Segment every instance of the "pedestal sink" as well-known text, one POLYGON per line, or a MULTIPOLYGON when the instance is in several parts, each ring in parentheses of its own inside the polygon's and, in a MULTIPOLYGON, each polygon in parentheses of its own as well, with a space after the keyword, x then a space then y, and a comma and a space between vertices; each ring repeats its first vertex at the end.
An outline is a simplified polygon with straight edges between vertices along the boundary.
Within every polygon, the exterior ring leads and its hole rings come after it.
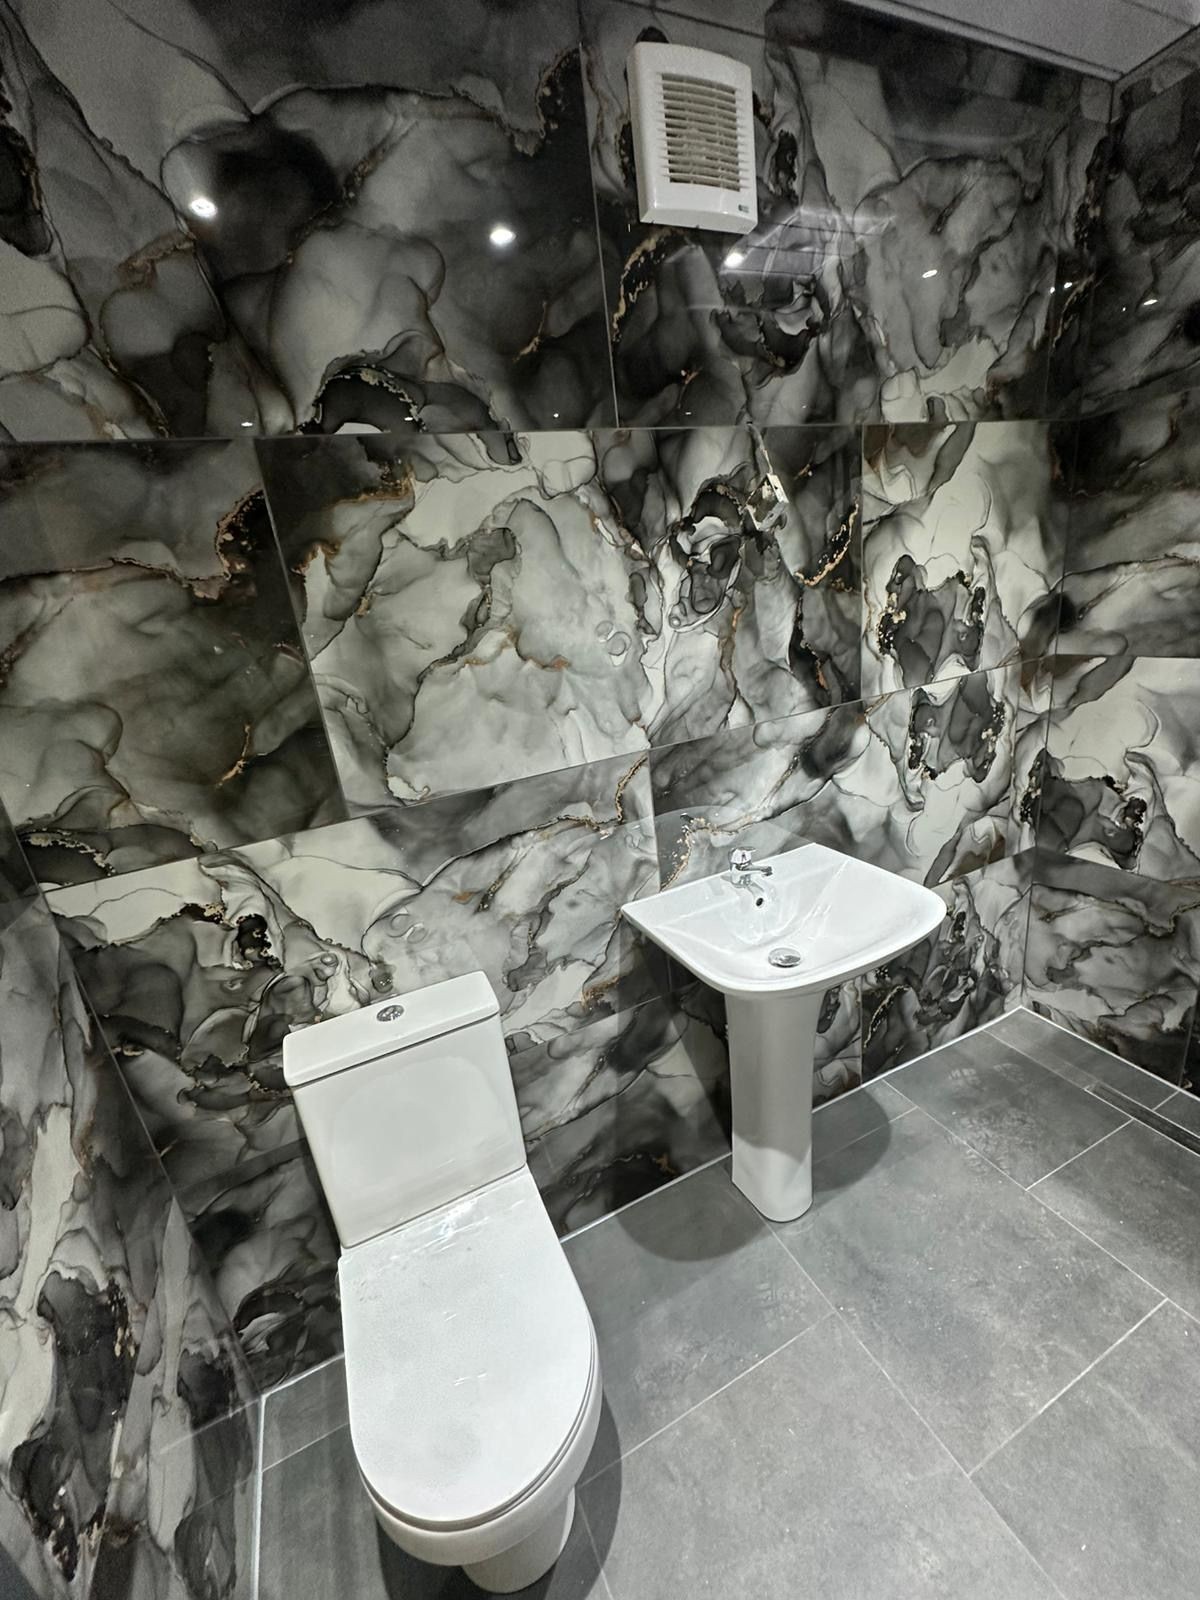
POLYGON ((776 1221, 792 1220, 806 1212, 812 1201, 811 1116, 814 1042, 823 992, 890 960, 932 933, 946 913, 942 900, 929 889, 825 847, 813 843, 769 858, 734 875, 720 874, 672 888, 624 905, 623 916, 693 974, 726 995, 733 1102, 733 1181, 764 1216, 776 1221))

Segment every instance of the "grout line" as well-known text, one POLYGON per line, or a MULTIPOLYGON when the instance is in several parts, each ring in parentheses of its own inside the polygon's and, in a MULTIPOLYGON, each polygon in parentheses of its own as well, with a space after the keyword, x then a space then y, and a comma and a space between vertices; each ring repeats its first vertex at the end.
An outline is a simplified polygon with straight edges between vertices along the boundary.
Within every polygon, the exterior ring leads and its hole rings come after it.
POLYGON ((644 1448, 765 1364, 838 1314, 831 1309, 808 1327, 799 1331, 766 1355, 761 1357, 711 1393, 656 1430, 646 1438, 588 1476, 579 1480, 579 1487, 589 1484, 614 1467, 623 1463, 644 1448))
POLYGON ((256 1454, 254 1515, 253 1520, 253 1541, 250 1594, 252 1600, 259 1600, 261 1580, 262 1527, 265 1433, 265 1395, 259 1395, 259 1424, 256 1454))
POLYGON ((584 1506, 581 1493, 582 1481, 576 1484, 576 1515, 582 1519, 590 1547, 596 1562, 598 1575, 602 1585, 604 1595, 608 1596, 608 1600, 616 1600, 607 1577, 597 1542, 584 1506))
POLYGON ((1164 1294, 1158 1302, 1075 1377, 1048 1400, 1000 1444, 993 1448, 967 1475, 974 1481, 974 1474, 979 1472, 1002 1450, 1010 1444, 1034 1422, 1127 1340, 1169 1301, 1164 1294))
MULTIPOLYGON (((659 1186, 586 1223, 562 1236, 560 1242, 564 1245, 569 1241, 578 1238, 592 1229, 628 1211, 634 1207, 651 1201, 677 1186, 722 1163, 730 1161, 732 1150, 727 1149, 659 1186)), ((903 1070, 897 1067, 884 1074, 861 1083, 844 1093, 822 1102, 813 1108, 812 1114, 815 1118, 828 1107, 844 1103, 852 1095, 868 1090, 890 1072, 903 1070)), ((914 1102, 909 1102, 907 1109, 885 1123, 868 1130, 835 1151, 828 1152, 829 1157, 837 1154, 866 1137, 879 1132, 881 1128, 898 1121, 916 1107, 914 1102)), ((335 1360, 344 1358, 336 1357, 331 1359, 335 1360)), ((306 1372, 299 1377, 308 1376, 306 1372)), ((824 1156, 817 1159, 828 1159, 824 1156)), ((762 1216, 756 1211, 756 1216, 762 1216)), ((769 1224, 768 1219, 762 1219, 769 1224)), ((900 1096, 907 1100, 907 1096, 900 1096)))
POLYGON ((336 1364, 344 1364, 344 1352, 332 1356, 317 1364, 287 1378, 263 1392, 262 1396, 264 1400, 279 1395, 297 1384, 307 1381, 315 1375, 336 1364))
POLYGON ((1089 1145, 1068 1158, 1056 1167, 1045 1173, 1028 1185, 1021 1186, 1027 1193, 1037 1184, 1045 1181, 1063 1170, 1081 1156, 1090 1153, 1099 1145, 1130 1124, 1134 1119, 1126 1114, 1125 1120, 1094 1141, 1089 1145))
POLYGON ((628 1211, 633 1207, 649 1201, 730 1158, 732 1150, 726 1149, 719 1154, 647 1192, 598 1217, 594 1218, 562 1236, 560 1242, 564 1245, 569 1241, 578 1238, 592 1229, 628 1211))
MULTIPOLYGON (((1116 1053, 1090 1039, 1086 1038, 1054 1020, 1035 1011, 1029 1006, 1023 1004, 1004 1014, 1009 1017, 1019 1011, 1024 1011, 1039 1022, 1065 1035, 1079 1045, 1099 1052, 1111 1060, 1117 1062, 1124 1068, 1139 1074, 1165 1090, 1164 1100, 1177 1092, 1182 1092, 1181 1086, 1169 1084, 1167 1080, 1133 1062, 1128 1061, 1116 1053)), ((1029 1049, 1014 1044, 1009 1046, 1026 1055, 1030 1055, 1029 1049)), ((986 1026, 995 1026, 997 1022, 1005 1019, 1001 1018, 986 1026)), ((1146 1109, 1157 1109, 1156 1105, 1146 1109)), ((1055 1070, 1052 1066, 1048 1070, 1055 1070)))
MULTIPOLYGON (((1025 1195, 1097 1248, 1125 1271, 1146 1285, 1155 1294, 1164 1295, 1163 1289, 1148 1279, 1076 1224, 1060 1213, 1043 1198, 1035 1193, 1036 1184, 1026 1189, 992 1160, 969 1144, 951 1129, 940 1123, 926 1111, 918 1107, 927 1118, 996 1172, 1020 1194, 1025 1195)), ((1111 1136, 1110 1132, 1095 1143, 1099 1143, 1111 1136)), ((1120 1128, 1114 1129, 1111 1133, 1121 1132, 1120 1128)))
POLYGON ((1035 1186, 1024 1193, 1051 1214, 1084 1238, 1132 1276, 1144 1284, 1155 1294, 1163 1295, 1164 1291, 1161 1287, 1145 1277, 1127 1262, 1116 1255, 1102 1243, 1073 1221, 1059 1212, 1046 1200, 1035 1192, 1035 1186))
POLYGON ((950 1462, 955 1470, 1010 1537, 1027 1556, 1034 1566, 1044 1577, 1061 1600, 1067 1600, 1063 1593, 1002 1515, 973 1480, 971 1475, 949 1447, 875 1355, 846 1318, 839 1313, 834 1313, 851 1337, 881 1374, 891 1390, 910 1411, 950 1462))

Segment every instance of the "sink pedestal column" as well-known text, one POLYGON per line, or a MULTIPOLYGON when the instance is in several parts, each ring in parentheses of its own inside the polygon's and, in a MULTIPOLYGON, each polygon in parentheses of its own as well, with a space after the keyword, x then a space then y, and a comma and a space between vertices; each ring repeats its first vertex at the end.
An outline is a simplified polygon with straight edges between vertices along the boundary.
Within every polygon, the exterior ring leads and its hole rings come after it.
POLYGON ((812 1203, 812 1158, 811 1131, 814 1043, 823 994, 816 992, 749 999, 728 995, 727 1008, 732 1094, 733 1130, 732 1178, 735 1185, 763 1215, 774 1221, 789 1221, 802 1215, 812 1203))

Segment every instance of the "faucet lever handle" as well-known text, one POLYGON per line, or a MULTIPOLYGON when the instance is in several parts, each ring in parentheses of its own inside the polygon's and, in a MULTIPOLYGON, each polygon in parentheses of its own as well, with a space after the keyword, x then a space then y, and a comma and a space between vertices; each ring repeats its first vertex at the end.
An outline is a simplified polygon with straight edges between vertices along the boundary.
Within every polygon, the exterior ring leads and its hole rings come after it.
POLYGON ((739 847, 730 850, 729 864, 732 871, 749 871, 753 865, 753 855, 750 849, 743 847, 739 847))

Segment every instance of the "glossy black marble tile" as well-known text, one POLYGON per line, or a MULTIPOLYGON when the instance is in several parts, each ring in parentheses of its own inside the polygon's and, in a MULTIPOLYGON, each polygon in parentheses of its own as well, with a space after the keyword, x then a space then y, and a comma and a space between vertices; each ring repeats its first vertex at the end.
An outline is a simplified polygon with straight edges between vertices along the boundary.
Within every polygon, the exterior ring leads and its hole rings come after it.
POLYGON ((861 622, 857 439, 849 429, 706 430, 369 437, 264 441, 260 448, 271 507, 304 621, 304 635, 343 786, 353 809, 367 809, 505 782, 858 695, 861 622), (471 728, 467 740, 446 740, 450 725, 471 728))
POLYGON ((481 0, 456 5, 453 27, 434 26, 420 8, 353 1, 319 17, 302 0, 272 0, 251 21, 191 0, 98 4, 85 31, 71 9, 8 0, 0 12, 10 144, 17 158, 11 308, 23 331, 0 384, 0 425, 19 438, 191 435, 422 422, 438 427, 583 425, 613 420, 574 7, 521 0, 500 10, 481 0))
POLYGON ((1008 98, 1003 74, 993 86, 948 90, 912 69, 912 49, 875 56, 833 25, 804 26, 813 8, 782 8, 762 37, 668 12, 608 0, 584 8, 585 71, 619 413, 622 423, 679 423, 951 420, 1043 414, 1057 260, 1074 252, 1092 152, 1105 131, 1067 93, 1042 102, 1008 98), (754 82, 760 220, 745 238, 644 224, 638 220, 624 65, 638 38, 662 39, 731 55, 750 65, 754 82))
POLYGON ((0 648, 7 665, 0 691, 0 794, 43 882, 69 882, 117 874, 344 815, 249 441, 0 447, 0 648))
POLYGON ((1092 862, 1039 852, 1032 898, 1025 971, 1027 1002, 1034 1010, 1179 1087, 1200 979, 1200 886, 1195 882, 1166 883, 1092 862))

